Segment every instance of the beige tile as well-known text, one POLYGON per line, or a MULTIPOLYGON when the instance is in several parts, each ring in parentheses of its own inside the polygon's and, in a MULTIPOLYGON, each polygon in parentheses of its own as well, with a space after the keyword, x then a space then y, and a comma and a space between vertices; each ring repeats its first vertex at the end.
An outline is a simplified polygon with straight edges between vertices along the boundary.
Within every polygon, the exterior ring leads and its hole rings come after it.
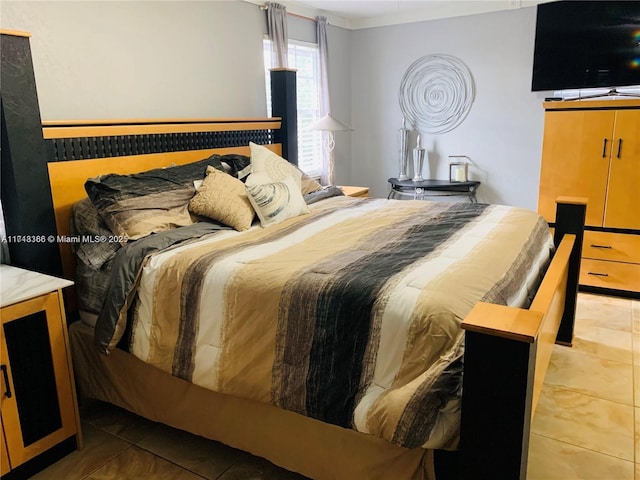
POLYGON ((633 332, 632 334, 633 350, 633 361, 634 365, 640 365, 640 332, 633 332))
POLYGON ((250 455, 217 442, 166 426, 161 424, 153 433, 139 442, 138 446, 164 458, 182 467, 207 478, 216 479, 234 463, 245 460, 250 455))
POLYGON ((81 418, 92 425, 106 432, 124 439, 132 443, 136 443, 149 434, 155 429, 158 424, 130 412, 124 409, 108 403, 95 400, 87 400, 83 405, 81 409, 81 418))
POLYGON ((86 478, 93 480, 148 479, 161 480, 201 480, 201 477, 133 445, 86 478))
POLYGON ((631 332, 632 328, 632 301, 629 299, 608 296, 584 294, 580 293, 578 297, 576 312, 576 324, 585 327, 596 327, 612 329, 627 332, 631 332))
POLYGON ((59 479, 72 480, 83 479, 87 475, 106 463, 128 448, 130 444, 123 440, 108 434, 86 423, 83 423, 83 438, 84 444, 82 450, 75 451, 33 477, 34 480, 61 480, 59 479))
POLYGON ((634 478, 634 463, 558 441, 554 439, 532 433, 530 440, 527 476, 527 480, 566 480, 571 479, 594 480, 612 479, 621 480, 630 480, 634 478))
POLYGON ((632 344, 632 333, 606 328, 584 325, 576 323, 574 333, 573 348, 577 351, 598 356, 598 357, 623 363, 633 363, 632 344))
POLYGON ((632 327, 634 332, 640 333, 640 300, 632 300, 632 327))
POLYGON ((559 387, 544 385, 536 410, 532 426, 532 432, 574 445, 630 461, 634 461, 634 407, 586 395, 559 387))
POLYGON ((582 353, 576 349, 555 345, 545 379, 545 384, 563 387, 581 393, 630 405, 634 405, 633 380, 633 365, 607 360, 593 355, 582 353))
POLYGON ((635 480, 640 480, 640 463, 636 463, 635 466, 635 480))
POLYGON ((634 367, 634 405, 638 407, 640 407, 640 365, 638 364, 634 364, 633 369, 634 367))
POLYGON ((614 305, 622 307, 628 307, 633 300, 633 299, 617 296, 601 294, 582 292, 578 292, 578 302, 593 302, 597 303, 602 304, 614 305))
POLYGON ((640 408, 636 407, 635 410, 635 461, 640 463, 640 408))

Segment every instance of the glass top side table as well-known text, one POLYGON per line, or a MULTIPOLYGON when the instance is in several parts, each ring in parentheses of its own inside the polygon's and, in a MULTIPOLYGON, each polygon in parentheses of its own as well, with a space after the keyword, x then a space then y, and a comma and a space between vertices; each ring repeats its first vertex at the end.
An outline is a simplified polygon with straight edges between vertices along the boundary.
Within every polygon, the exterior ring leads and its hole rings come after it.
POLYGON ((466 196, 471 203, 477 203, 476 192, 481 183, 480 181, 452 182, 445 180, 441 180, 429 179, 420 181, 406 180, 400 180, 396 178, 389 178, 388 181, 392 187, 387 198, 392 199, 407 196, 422 200, 430 196, 466 196))

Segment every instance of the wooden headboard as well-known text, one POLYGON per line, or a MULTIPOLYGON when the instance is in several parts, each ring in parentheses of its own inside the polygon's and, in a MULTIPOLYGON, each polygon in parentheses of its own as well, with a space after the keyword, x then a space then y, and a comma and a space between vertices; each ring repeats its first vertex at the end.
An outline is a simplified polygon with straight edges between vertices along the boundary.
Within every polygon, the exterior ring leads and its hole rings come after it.
POLYGON ((88 178, 110 173, 134 173, 155 168, 188 163, 206 158, 214 153, 223 154, 233 153, 249 155, 249 141, 264 145, 280 155, 282 151, 281 144, 274 142, 274 131, 281 127, 281 118, 255 118, 233 119, 218 119, 107 120, 95 121, 67 121, 43 122, 43 134, 51 159, 48 169, 56 227, 64 277, 74 279, 75 263, 70 242, 63 241, 70 236, 70 217, 73 204, 87 196, 83 185, 88 178))
MULTIPOLYGON (((217 149, 232 149, 248 145, 249 141, 261 144, 282 144, 279 148, 283 157, 297 166, 297 120, 296 75, 294 70, 278 69, 271 72, 271 102, 273 118, 248 118, 129 120, 42 122, 41 118, 30 44, 31 33, 2 30, 2 53, 0 65, 2 92, 0 119, 2 138, 1 186, 0 190, 7 238, 20 239, 8 243, 10 263, 16 266, 52 275, 74 276, 67 266, 62 268, 55 235, 68 233, 68 208, 85 193, 76 187, 85 182, 82 178, 112 171, 129 172, 146 169, 152 166, 186 162, 204 157, 217 149), (56 207, 52 203, 50 175, 56 187, 56 207)), ((63 256, 71 249, 62 245, 63 256)))

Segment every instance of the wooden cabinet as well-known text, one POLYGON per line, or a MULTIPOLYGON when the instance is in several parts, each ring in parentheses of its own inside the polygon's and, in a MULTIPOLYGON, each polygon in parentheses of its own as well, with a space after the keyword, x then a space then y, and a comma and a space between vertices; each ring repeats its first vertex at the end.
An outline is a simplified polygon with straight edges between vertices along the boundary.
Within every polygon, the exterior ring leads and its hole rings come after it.
POLYGON ((640 292, 640 252, 640 219, 640 100, 599 100, 571 102, 546 102, 538 210, 552 224, 555 220, 555 199, 559 196, 588 197, 586 220, 587 231, 585 235, 580 281, 581 286, 636 293, 640 292))
POLYGON ((30 475, 77 447, 80 439, 79 418, 70 357, 68 337, 61 290, 73 282, 1 264, 0 269, 1 300, 0 359, 0 409, 2 424, 2 472, 22 478, 30 475))
POLYGON ((0 476, 4 476, 9 473, 11 469, 9 461, 8 451, 6 447, 6 443, 4 437, 4 427, 0 418, 0 476))
POLYGON ((615 125, 610 152, 610 166, 603 226, 611 228, 640 229, 640 105, 638 109, 616 111, 615 125))
POLYGON ((539 212, 550 222, 555 221, 555 199, 561 195, 588 198, 586 224, 601 226, 604 218, 604 205, 609 165, 610 140, 614 122, 614 111, 572 111, 550 110, 545 113, 545 132, 543 144, 541 176, 540 181, 539 212))
POLYGON ((583 258, 581 263, 580 280, 580 284, 602 289, 635 292, 640 292, 640 264, 634 264, 588 259, 583 258))

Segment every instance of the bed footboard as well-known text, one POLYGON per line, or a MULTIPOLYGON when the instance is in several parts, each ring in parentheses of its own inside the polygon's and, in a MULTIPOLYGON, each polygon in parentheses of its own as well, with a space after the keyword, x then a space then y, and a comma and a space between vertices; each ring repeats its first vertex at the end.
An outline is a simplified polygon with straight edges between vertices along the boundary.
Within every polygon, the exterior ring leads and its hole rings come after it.
POLYGON ((452 472, 454 477, 465 479, 491 478, 496 479, 526 479, 530 426, 554 344, 571 345, 573 330, 586 203, 585 199, 563 197, 557 200, 557 221, 554 239, 557 249, 550 266, 530 308, 526 310, 479 302, 464 320, 462 328, 466 329, 460 452, 457 472, 452 472))

